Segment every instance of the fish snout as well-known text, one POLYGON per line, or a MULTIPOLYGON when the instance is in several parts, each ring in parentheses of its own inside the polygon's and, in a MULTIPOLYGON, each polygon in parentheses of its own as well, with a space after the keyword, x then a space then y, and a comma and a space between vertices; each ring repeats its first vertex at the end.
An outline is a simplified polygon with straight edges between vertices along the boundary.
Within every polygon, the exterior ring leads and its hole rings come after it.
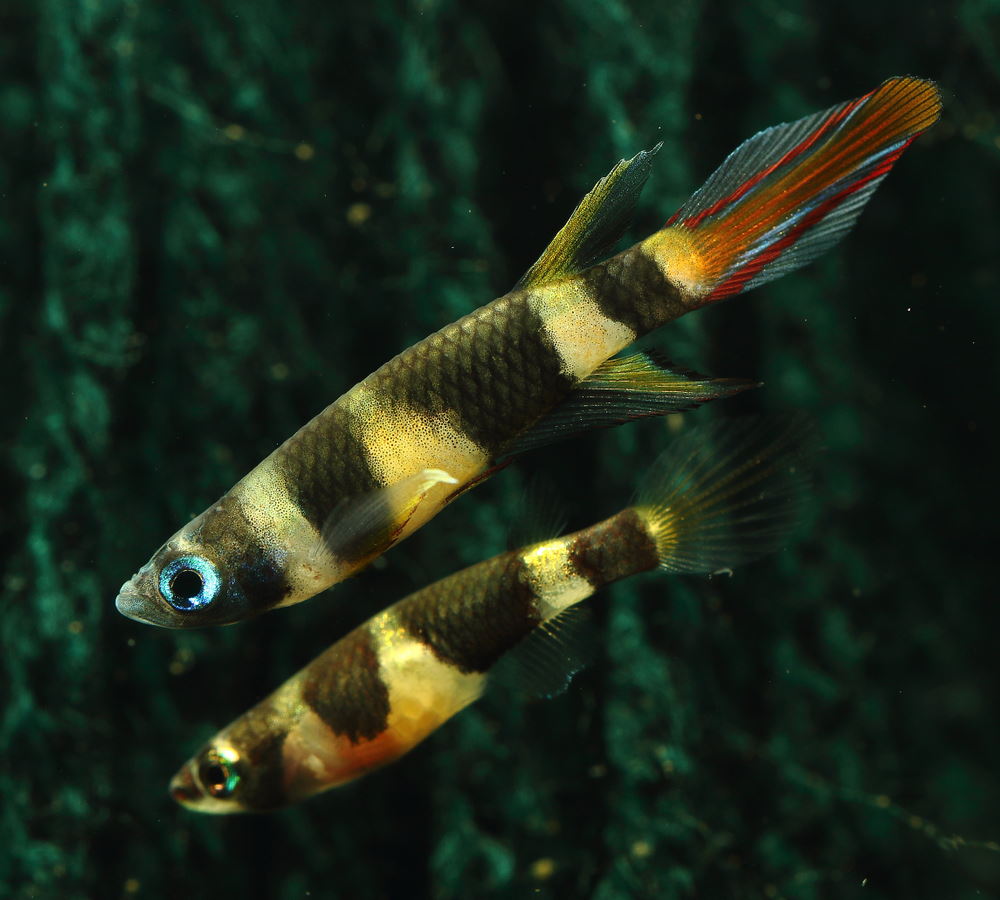
POLYGON ((120 613, 131 619, 142 622, 146 621, 141 612, 144 602, 140 585, 143 572, 141 571, 135 575, 120 588, 115 601, 115 606, 120 613))
POLYGON ((169 787, 169 793, 176 802, 184 806, 193 806, 201 797, 201 793, 193 778, 190 765, 185 765, 171 780, 169 787))

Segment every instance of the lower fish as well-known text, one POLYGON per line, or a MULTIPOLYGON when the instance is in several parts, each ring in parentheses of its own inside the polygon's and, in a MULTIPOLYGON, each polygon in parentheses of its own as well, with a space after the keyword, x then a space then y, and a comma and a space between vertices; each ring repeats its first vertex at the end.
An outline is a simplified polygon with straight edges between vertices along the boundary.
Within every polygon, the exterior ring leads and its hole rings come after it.
POLYGON ((577 604, 612 582, 658 568, 671 573, 710 573, 728 569, 779 547, 794 525, 804 492, 809 431, 800 423, 777 428, 766 420, 738 421, 694 428, 678 437, 648 473, 636 503, 607 519, 575 533, 512 550, 462 570, 406 597, 347 634, 261 702, 214 736, 171 780, 171 794, 180 804, 209 814, 275 810, 360 777, 401 757, 481 695, 501 662, 530 650, 533 671, 547 654, 552 669, 569 666, 558 640, 561 625, 577 604))

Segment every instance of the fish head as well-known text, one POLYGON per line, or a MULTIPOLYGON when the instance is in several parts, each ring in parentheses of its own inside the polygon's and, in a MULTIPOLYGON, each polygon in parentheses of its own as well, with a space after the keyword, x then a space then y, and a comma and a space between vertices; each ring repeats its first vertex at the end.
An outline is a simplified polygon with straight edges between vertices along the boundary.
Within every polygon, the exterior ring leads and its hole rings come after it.
POLYGON ((289 593, 285 567, 285 552, 270 536, 255 529, 242 513, 238 505, 225 497, 171 537, 136 574, 121 587, 116 599, 116 608, 125 616, 144 623, 171 628, 186 628, 228 624, 250 618, 285 602, 289 593))
POLYGON ((212 742, 184 764, 170 781, 170 793, 174 800, 186 807, 201 812, 219 814, 242 812, 248 810, 240 800, 246 792, 246 765, 239 751, 229 744, 212 742))
POLYGON ((183 806, 194 811, 212 814, 227 814, 273 811, 286 805, 289 801, 281 781, 281 766, 272 764, 268 757, 268 742, 266 738, 247 745, 223 736, 217 736, 182 766, 170 781, 169 792, 173 799, 183 806))
POLYGON ((170 781, 169 792, 176 802, 197 812, 223 814, 273 811, 298 799, 288 786, 285 768, 285 745, 289 730, 294 728, 301 710, 288 688, 283 687, 232 722, 208 741, 181 767, 170 781))
POLYGON ((218 733, 178 770, 170 783, 169 791, 175 801, 196 812, 217 813, 269 812, 292 805, 353 780, 398 758, 413 744, 401 741, 391 728, 369 739, 335 732, 302 697, 302 671, 218 733))

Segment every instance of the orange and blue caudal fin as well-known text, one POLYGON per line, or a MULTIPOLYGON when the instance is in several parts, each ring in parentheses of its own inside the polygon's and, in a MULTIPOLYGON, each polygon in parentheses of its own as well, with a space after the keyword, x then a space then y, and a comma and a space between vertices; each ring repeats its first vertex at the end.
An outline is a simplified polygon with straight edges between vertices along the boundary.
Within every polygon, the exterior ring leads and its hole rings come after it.
POLYGON ((871 93, 807 117, 762 131, 739 146, 667 223, 666 227, 649 239, 651 248, 699 306, 737 294, 798 269, 827 250, 849 230, 863 207, 897 159, 916 136, 937 121, 942 103, 935 83, 911 76, 891 78, 871 93))

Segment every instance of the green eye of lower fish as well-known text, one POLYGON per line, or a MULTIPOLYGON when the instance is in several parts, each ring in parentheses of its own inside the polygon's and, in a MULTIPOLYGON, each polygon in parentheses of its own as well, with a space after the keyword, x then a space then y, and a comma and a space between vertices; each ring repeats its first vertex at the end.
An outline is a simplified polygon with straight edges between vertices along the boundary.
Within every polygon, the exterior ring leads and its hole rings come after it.
POLYGON ((203 608, 215 600, 221 587, 221 579, 215 566, 203 557, 195 556, 182 556, 172 561, 162 569, 159 579, 159 591, 166 602, 179 611, 186 612, 203 608))

